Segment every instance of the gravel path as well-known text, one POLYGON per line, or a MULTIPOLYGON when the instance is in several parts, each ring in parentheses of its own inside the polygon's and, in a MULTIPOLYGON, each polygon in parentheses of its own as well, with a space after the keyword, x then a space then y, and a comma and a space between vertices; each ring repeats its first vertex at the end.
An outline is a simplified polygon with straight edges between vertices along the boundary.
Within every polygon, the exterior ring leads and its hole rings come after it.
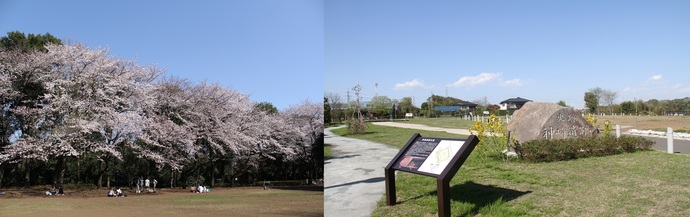
POLYGON ((329 128, 324 130, 325 136, 325 144, 331 145, 332 149, 332 157, 324 161, 325 176, 324 181, 324 216, 335 217, 349 217, 370 216, 376 206, 377 201, 379 201, 385 193, 384 172, 384 168, 399 150, 386 145, 363 140, 341 137, 330 132, 330 130, 335 128, 329 128))

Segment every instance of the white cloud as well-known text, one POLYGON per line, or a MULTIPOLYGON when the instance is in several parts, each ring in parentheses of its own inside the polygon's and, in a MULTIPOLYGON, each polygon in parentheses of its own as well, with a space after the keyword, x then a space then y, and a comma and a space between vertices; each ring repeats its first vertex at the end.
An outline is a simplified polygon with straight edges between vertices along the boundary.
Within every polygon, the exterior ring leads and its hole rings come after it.
POLYGON ((649 78, 651 79, 648 80, 653 81, 658 81, 662 79, 662 75, 655 75, 649 78))
POLYGON ((471 87, 477 85, 485 84, 492 81, 499 80, 501 77, 501 73, 482 73, 476 76, 464 76, 462 77, 451 85, 451 86, 458 87, 466 87, 464 86, 471 87))
POLYGON ((523 80, 516 78, 508 80, 502 82, 501 85, 506 86, 510 86, 515 87, 522 86, 526 83, 523 80))
POLYGON ((686 94, 690 93, 690 87, 684 87, 680 84, 677 84, 673 86, 673 91, 674 91, 681 94, 686 94))
POLYGON ((422 88, 427 88, 430 86, 427 86, 424 82, 417 79, 413 79, 415 80, 399 83, 395 84, 394 89, 399 90, 405 89, 422 88))
POLYGON ((622 88, 622 92, 637 92, 637 90, 630 87, 625 87, 623 90, 622 88))

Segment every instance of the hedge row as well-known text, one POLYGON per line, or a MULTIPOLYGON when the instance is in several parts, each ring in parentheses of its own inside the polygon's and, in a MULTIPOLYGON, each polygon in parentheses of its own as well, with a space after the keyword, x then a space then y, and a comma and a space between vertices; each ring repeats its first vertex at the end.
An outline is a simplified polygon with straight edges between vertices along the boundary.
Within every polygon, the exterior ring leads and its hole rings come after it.
POLYGON ((574 138, 555 140, 539 140, 529 141, 519 145, 517 148, 519 155, 525 160, 531 162, 547 162, 568 160, 587 157, 598 156, 604 156, 618 154, 626 152, 630 153, 640 150, 649 150, 653 144, 651 140, 640 137, 621 136, 619 139, 612 136, 604 136, 602 137, 592 137, 574 138))

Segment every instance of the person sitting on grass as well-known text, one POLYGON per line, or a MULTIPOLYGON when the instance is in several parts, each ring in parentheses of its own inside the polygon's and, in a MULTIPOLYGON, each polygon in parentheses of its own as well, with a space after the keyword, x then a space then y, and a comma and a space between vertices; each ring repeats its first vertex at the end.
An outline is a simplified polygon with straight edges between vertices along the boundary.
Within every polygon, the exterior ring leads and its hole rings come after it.
POLYGON ((117 197, 126 197, 121 189, 121 188, 118 187, 116 191, 117 195, 117 197))
POLYGON ((198 185, 196 193, 203 193, 204 189, 205 188, 201 185, 198 185))
POLYGON ((52 196, 56 194, 57 192, 55 186, 53 185, 46 193, 47 196, 52 196))
POLYGON ((116 195, 113 188, 111 188, 107 195, 109 197, 115 197, 116 195))
POLYGON ((64 194, 64 190, 62 186, 59 186, 57 195, 63 196, 64 194))

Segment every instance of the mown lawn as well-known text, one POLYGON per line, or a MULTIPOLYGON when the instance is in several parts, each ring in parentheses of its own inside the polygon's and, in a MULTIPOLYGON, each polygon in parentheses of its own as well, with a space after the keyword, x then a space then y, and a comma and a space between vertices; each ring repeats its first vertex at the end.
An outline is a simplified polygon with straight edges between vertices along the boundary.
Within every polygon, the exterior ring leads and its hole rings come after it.
POLYGON ((332 155, 332 148, 330 144, 325 144, 324 147, 324 158, 327 159, 331 157, 332 155))
POLYGON ((463 120, 462 118, 450 117, 445 117, 441 118, 416 118, 408 119, 408 123, 425 125, 433 127, 449 128, 454 129, 467 129, 475 122, 468 120, 463 120))
MULTIPOLYGON (((475 152, 483 147, 479 146, 451 181, 451 212, 453 216, 477 215, 496 216, 647 216, 655 215, 670 216, 690 216, 690 156, 678 154, 672 155, 656 151, 648 151, 610 156, 549 163, 525 163, 517 160, 505 161, 490 159, 481 159, 475 152)), ((385 197, 380 200, 372 216, 437 216, 437 202, 435 178, 401 172, 397 175, 397 205, 391 207, 385 206, 385 197)), ((416 131, 427 137, 457 138, 457 135, 440 132, 431 132, 370 125, 366 134, 351 137, 371 140, 400 148, 416 131)), ((347 136, 346 130, 335 130, 335 133, 347 136)))

